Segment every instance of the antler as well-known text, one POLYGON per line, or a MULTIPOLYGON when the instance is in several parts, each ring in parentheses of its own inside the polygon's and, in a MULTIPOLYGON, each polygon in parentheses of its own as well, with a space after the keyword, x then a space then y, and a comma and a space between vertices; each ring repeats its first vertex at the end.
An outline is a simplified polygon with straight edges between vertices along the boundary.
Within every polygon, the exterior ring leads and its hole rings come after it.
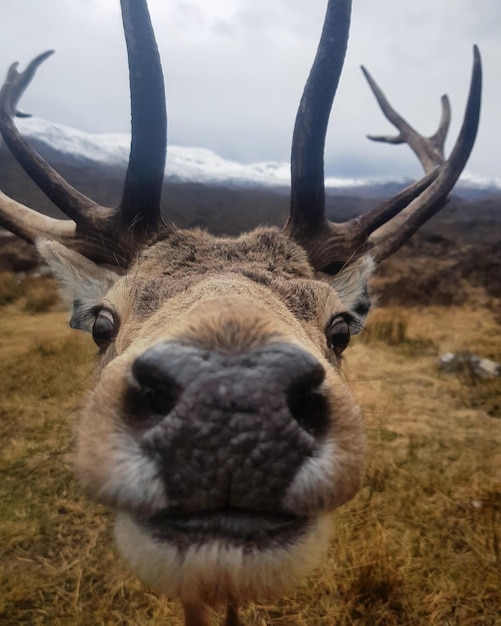
MULTIPOLYGON (((439 173, 435 181, 390 222, 378 230, 369 240, 371 251, 376 260, 382 260, 395 252, 422 225, 445 206, 449 194, 464 168, 471 152, 477 135, 481 104, 482 74, 481 59, 478 47, 473 47, 473 66, 467 103, 460 133, 449 158, 439 168, 439 173)), ((410 139, 409 144, 416 154, 426 171, 426 157, 431 160, 431 155, 436 154, 436 164, 440 163, 440 152, 436 149, 440 147, 442 151, 448 124, 448 102, 446 96, 442 98, 443 108, 442 119, 437 133, 428 139, 424 138, 413 131, 421 142, 422 150, 414 139, 410 139)))
POLYGON ((443 150, 450 119, 450 109, 447 97, 442 98, 443 113, 438 131, 431 138, 425 138, 415 131, 389 104, 383 93, 365 69, 364 72, 384 113, 401 132, 395 137, 378 137, 377 140, 393 143, 408 143, 420 160, 426 173, 424 177, 389 200, 382 203, 364 215, 340 224, 328 221, 325 214, 325 200, 323 154, 328 119, 342 68, 348 38, 351 0, 329 0, 324 27, 317 52, 299 107, 293 137, 291 163, 292 188, 290 216, 284 230, 307 250, 311 262, 315 269, 334 274, 352 258, 369 250, 378 262, 397 250, 420 226, 445 205, 448 195, 464 167, 473 147, 478 127, 481 95, 481 63, 478 48, 474 46, 474 62, 468 102, 461 131, 449 159, 445 160, 443 150))
POLYGON ((56 239, 97 262, 126 267, 134 257, 137 250, 150 236, 163 227, 160 211, 160 198, 165 166, 167 124, 164 85, 159 55, 147 7, 145 0, 121 0, 122 12, 129 62, 131 97, 132 138, 129 162, 121 201, 117 208, 103 207, 79 192, 62 178, 21 136, 13 121, 19 100, 41 63, 51 55, 52 51, 45 52, 34 59, 23 72, 17 72, 17 62, 10 67, 6 80, 0 92, 0 131, 9 149, 28 174, 63 213, 73 221, 57 220, 42 215, 0 193, 0 224, 31 243, 40 237, 56 239))
POLYGON ((442 114, 438 129, 435 134, 427 138, 418 133, 403 117, 396 112, 389 102, 381 89, 366 68, 362 66, 361 68, 386 118, 400 131, 397 136, 367 135, 367 137, 373 141, 395 144, 407 143, 415 153, 427 174, 434 168, 445 163, 444 146, 451 119, 450 103, 447 95, 443 95, 441 99, 442 107, 442 114))

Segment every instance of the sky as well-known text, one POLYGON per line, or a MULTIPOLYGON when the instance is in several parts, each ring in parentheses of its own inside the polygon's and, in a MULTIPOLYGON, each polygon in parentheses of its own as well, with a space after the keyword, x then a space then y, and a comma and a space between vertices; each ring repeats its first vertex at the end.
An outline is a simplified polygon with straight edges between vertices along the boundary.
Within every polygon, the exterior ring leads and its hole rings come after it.
MULTIPOLYGON (((361 64, 367 66, 398 111, 421 132, 432 135, 439 123, 441 94, 446 93, 451 97, 453 119, 447 145, 450 151, 461 123, 470 79, 473 43, 478 44, 483 58, 484 74, 483 104, 479 136, 466 170, 475 175, 501 179, 501 69, 501 1, 491 0, 354 0, 347 58, 333 108, 326 144, 326 176, 386 178, 421 175, 421 168, 408 147, 375 144, 366 139, 366 134, 389 134, 392 128, 380 111, 359 69, 361 64)), ((289 160, 292 131, 299 99, 315 53, 325 13, 325 0, 148 0, 164 68, 168 104, 169 144, 210 149, 224 158, 243 163, 289 160)), ((57 51, 41 68, 19 107, 37 116, 90 132, 129 132, 129 101, 127 67, 118 0, 0 0, 0 73, 5 74, 11 61, 19 61, 22 67, 39 53, 50 48, 57 51)))

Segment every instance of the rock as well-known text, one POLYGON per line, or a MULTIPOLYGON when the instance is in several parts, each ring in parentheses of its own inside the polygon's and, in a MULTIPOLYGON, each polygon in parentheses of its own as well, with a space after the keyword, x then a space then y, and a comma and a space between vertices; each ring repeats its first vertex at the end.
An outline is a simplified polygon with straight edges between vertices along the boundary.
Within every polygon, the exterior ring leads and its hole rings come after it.
POLYGON ((467 373, 479 378, 483 379, 501 376, 501 365, 489 359, 482 358, 472 354, 467 351, 463 351, 456 353, 446 353, 441 356, 438 361, 439 366, 444 372, 454 374, 467 373))

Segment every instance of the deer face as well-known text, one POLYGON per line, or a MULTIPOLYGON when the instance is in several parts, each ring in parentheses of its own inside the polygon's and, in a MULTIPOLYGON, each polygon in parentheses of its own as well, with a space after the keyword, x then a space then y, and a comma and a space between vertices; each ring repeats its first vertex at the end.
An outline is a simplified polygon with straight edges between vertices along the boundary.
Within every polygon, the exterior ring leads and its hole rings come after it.
POLYGON ((101 348, 101 367, 97 383, 83 406, 78 427, 77 465, 81 481, 91 496, 118 511, 117 538, 124 557, 156 588, 189 601, 214 601, 228 597, 251 598, 284 588, 315 563, 329 536, 325 514, 351 498, 359 487, 365 443, 360 413, 340 372, 340 358, 351 334, 359 331, 369 307, 366 285, 373 263, 365 257, 329 282, 316 277, 303 249, 277 230, 261 229, 236 239, 218 239, 200 231, 174 231, 147 247, 125 277, 114 276, 57 244, 46 243, 39 247, 63 282, 74 305, 72 325, 91 331, 101 348))

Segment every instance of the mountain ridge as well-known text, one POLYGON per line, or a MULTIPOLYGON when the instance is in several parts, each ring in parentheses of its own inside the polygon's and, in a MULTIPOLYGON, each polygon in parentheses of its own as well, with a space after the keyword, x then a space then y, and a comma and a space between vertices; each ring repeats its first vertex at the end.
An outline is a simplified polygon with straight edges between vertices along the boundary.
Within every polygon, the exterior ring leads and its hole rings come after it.
MULTIPOLYGON (((50 162, 57 164, 61 163, 81 167, 105 167, 123 170, 127 167, 130 143, 130 135, 117 133, 93 134, 35 117, 18 119, 17 124, 23 136, 50 162)), ((288 193, 290 182, 289 164, 270 161, 250 164, 242 164, 222 158, 214 152, 205 148, 171 146, 168 150, 166 181, 177 183, 195 183, 250 188, 275 188, 288 193)), ((347 195, 377 198, 391 195, 411 182, 412 178, 396 179, 386 179, 354 178, 326 178, 327 190, 342 192, 347 195)), ((461 197, 473 199, 501 192, 501 179, 493 179, 465 172, 455 187, 455 194, 461 197)), ((6 148, 0 142, 0 148, 6 148)))

